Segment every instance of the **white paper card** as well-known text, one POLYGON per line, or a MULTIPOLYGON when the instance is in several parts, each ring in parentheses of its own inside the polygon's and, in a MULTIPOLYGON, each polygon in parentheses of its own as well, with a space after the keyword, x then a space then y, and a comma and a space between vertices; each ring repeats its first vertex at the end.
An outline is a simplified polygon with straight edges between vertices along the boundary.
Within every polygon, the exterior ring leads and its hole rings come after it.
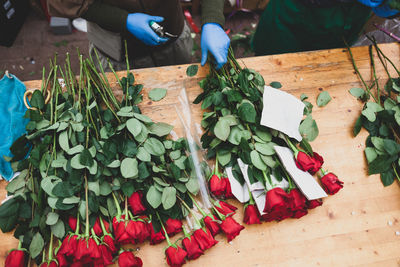
POLYGON ((269 86, 265 86, 263 96, 263 108, 261 120, 260 124, 265 126, 279 131, 287 135, 292 138, 294 138, 300 142, 302 139, 299 129, 300 124, 303 117, 303 112, 305 105, 298 99, 292 95, 280 90, 273 88, 269 86))
POLYGON ((328 196, 312 175, 297 168, 292 150, 286 147, 274 146, 275 150, 282 162, 284 166, 296 184, 308 200, 318 199, 324 197, 328 196))
POLYGON ((246 183, 242 186, 236 179, 233 175, 232 171, 232 167, 227 167, 225 170, 227 174, 231 187, 232 193, 236 198, 238 200, 242 203, 244 203, 248 202, 250 198, 249 195, 248 191, 249 191, 246 183))

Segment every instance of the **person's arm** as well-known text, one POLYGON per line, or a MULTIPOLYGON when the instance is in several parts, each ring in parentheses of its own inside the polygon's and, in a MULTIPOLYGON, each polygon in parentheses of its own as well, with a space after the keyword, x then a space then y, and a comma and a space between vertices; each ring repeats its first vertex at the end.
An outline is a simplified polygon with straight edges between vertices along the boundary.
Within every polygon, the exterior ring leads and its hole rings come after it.
POLYGON ((202 25, 201 48, 202 52, 201 65, 203 65, 207 62, 208 52, 209 52, 214 56, 215 62, 217 69, 221 68, 227 61, 227 56, 230 43, 230 39, 223 29, 225 19, 223 14, 224 0, 202 0, 202 25))

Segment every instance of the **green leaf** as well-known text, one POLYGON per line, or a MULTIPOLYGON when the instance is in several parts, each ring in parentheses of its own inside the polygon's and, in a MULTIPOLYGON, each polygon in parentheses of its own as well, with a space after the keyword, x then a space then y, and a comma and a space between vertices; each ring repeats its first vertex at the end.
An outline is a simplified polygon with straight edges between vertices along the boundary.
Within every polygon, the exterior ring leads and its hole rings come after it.
POLYGON ((10 193, 14 193, 18 190, 24 187, 26 182, 25 183, 25 179, 28 173, 28 170, 26 169, 22 171, 21 172, 17 177, 10 181, 8 185, 6 187, 7 192, 10 193))
POLYGON ((159 101, 163 99, 166 95, 167 94, 167 90, 162 88, 155 88, 151 90, 150 90, 148 94, 149 98, 154 101, 159 101))
POLYGON ((275 82, 271 82, 270 85, 272 87, 276 89, 280 89, 282 86, 280 82, 274 81, 275 82))
POLYGON ((144 162, 150 162, 151 158, 151 156, 149 152, 147 152, 147 150, 145 148, 141 147, 138 150, 138 151, 137 155, 136 155, 138 159, 144 162))
POLYGON ((311 115, 308 115, 301 123, 299 127, 299 130, 302 136, 308 140, 310 142, 314 140, 315 140, 319 133, 319 130, 315 120, 313 120, 311 115))
POLYGON ((162 198, 162 194, 157 190, 155 186, 151 186, 148 191, 146 195, 146 199, 149 204, 155 209, 159 207, 162 201, 161 198, 162 198))
POLYGON ((214 133, 216 137, 223 141, 227 141, 226 140, 229 136, 230 132, 230 128, 229 123, 225 120, 219 120, 216 124, 214 128, 214 133))
POLYGON ((176 189, 173 187, 167 187, 165 188, 164 188, 161 199, 163 206, 164 209, 167 210, 171 208, 175 205, 176 201, 176 189))
POLYGON ((80 154, 76 154, 71 160, 71 167, 75 169, 83 169, 86 167, 80 163, 80 154))
POLYGON ((396 111, 394 117, 398 125, 400 126, 400 111, 396 111))
POLYGON ((100 188, 99 181, 96 181, 92 182, 88 182, 88 189, 93 192, 94 192, 96 196, 99 196, 100 194, 100 188))
POLYGON ((103 181, 100 185, 100 194, 101 196, 105 196, 109 195, 112 191, 110 184, 106 181, 103 181))
POLYGON ((255 123, 256 121, 256 111, 253 105, 247 102, 244 102, 239 106, 238 110, 238 114, 240 118, 244 121, 252 123, 255 123))
POLYGON ((138 174, 138 163, 136 159, 130 158, 126 158, 121 162, 120 171, 121 171, 121 175, 125 178, 136 178, 138 174))
POLYGON ((275 144, 271 142, 267 144, 261 143, 255 143, 255 149, 262 154, 268 156, 274 155, 275 153, 275 149, 272 147, 277 144, 275 144))
POLYGON ((353 134, 355 138, 358 135, 362 128, 362 116, 360 115, 356 121, 356 122, 353 129, 353 134))
POLYGON ((367 121, 374 122, 376 120, 376 116, 375 112, 371 109, 367 109, 369 108, 362 110, 361 114, 362 112, 362 116, 363 115, 369 120, 367 121))
POLYGON ((186 72, 187 76, 192 77, 196 75, 198 71, 198 65, 190 65, 186 70, 186 72))
POLYGON ((85 148, 82 152, 79 157, 79 161, 81 165, 89 167, 93 166, 94 162, 94 161, 91 154, 90 154, 89 150, 85 148))
POLYGON ((270 142, 272 140, 272 136, 270 132, 264 130, 256 129, 255 133, 256 135, 257 136, 262 140, 266 142, 270 142))
POLYGON ((144 144, 144 147, 148 153, 149 152, 152 155, 158 156, 162 156, 165 152, 165 149, 162 143, 158 139, 154 138, 151 137, 146 140, 144 144))
POLYGON ((64 237, 65 233, 65 226, 62 220, 58 220, 56 224, 52 225, 51 226, 51 230, 52 232, 57 238, 62 239, 64 237))
POLYGON ((380 155, 374 160, 371 163, 370 162, 368 167, 369 167, 368 171, 369 175, 381 173, 388 171, 391 167, 392 159, 389 155, 380 155))
POLYGON ((52 191, 52 194, 57 197, 62 197, 62 198, 66 197, 70 197, 73 196, 74 191, 70 183, 68 182, 58 182, 54 187, 52 191))
POLYGON ((35 90, 32 95, 31 100, 29 102, 31 106, 39 109, 39 110, 43 109, 45 103, 44 100, 42 93, 41 94, 40 90, 35 90))
POLYGON ((109 168, 116 168, 120 167, 121 163, 119 160, 115 160, 113 161, 109 164, 106 166, 109 168))
POLYGON ((393 99, 389 98, 387 98, 384 102, 384 109, 388 110, 392 110, 396 105, 396 103, 393 99))
POLYGON ((217 156, 219 163, 223 166, 224 166, 230 162, 231 158, 231 152, 228 152, 230 151, 223 153, 221 150, 217 150, 217 156))
POLYGON ((195 195, 198 193, 199 189, 199 184, 197 178, 193 178, 193 177, 188 180, 185 185, 189 192, 195 195))
POLYGON ((127 129, 131 132, 133 136, 135 136, 139 135, 142 130, 142 125, 143 125, 138 119, 132 118, 126 122, 127 129))
POLYGON ((149 117, 142 114, 136 113, 134 113, 135 118, 136 118, 141 121, 147 123, 151 123, 152 121, 149 117))
POLYGON ((396 155, 400 153, 400 145, 393 140, 389 139, 385 139, 383 140, 384 146, 384 148, 389 155, 396 155))
POLYGON ((382 183, 385 187, 390 185, 393 184, 393 183, 395 179, 394 174, 392 170, 390 170, 386 172, 380 174, 381 181, 382 183))
POLYGON ((267 170, 267 167, 263 160, 261 158, 258 152, 254 150, 250 153, 251 162, 255 167, 263 171, 267 170))
POLYGON ((349 91, 351 95, 352 95, 358 99, 363 100, 361 101, 365 101, 366 100, 368 96, 365 90, 361 88, 351 88, 349 91))
POLYGON ((59 218, 59 215, 58 214, 53 212, 49 212, 47 215, 46 220, 46 224, 48 225, 52 225, 56 224, 59 218))
POLYGON ((303 101, 309 98, 308 97, 306 94, 302 93, 300 97, 300 100, 303 101))
POLYGON ((69 150, 69 143, 68 139, 69 141, 68 132, 66 131, 64 131, 59 134, 59 144, 62 149, 66 152, 70 151, 69 150))
POLYGON ((371 137, 371 141, 375 148, 376 148, 377 152, 381 152, 377 154, 380 154, 385 153, 384 140, 383 138, 377 137, 373 136, 375 137, 371 137))
POLYGON ((173 126, 165 123, 159 122, 160 123, 155 123, 149 126, 148 128, 150 132, 150 133, 154 134, 160 137, 166 136, 166 135, 170 134, 170 133, 173 128, 173 126))
POLYGON ((317 105, 320 107, 326 106, 331 100, 332 99, 328 92, 326 91, 324 91, 320 93, 317 98, 317 105))
POLYGON ((374 148, 370 147, 366 147, 364 152, 368 163, 369 163, 373 161, 377 158, 378 154, 376 152, 374 148))
POLYGON ((30 256, 33 258, 35 258, 42 252, 44 245, 44 241, 40 233, 38 231, 33 237, 29 247, 30 256))

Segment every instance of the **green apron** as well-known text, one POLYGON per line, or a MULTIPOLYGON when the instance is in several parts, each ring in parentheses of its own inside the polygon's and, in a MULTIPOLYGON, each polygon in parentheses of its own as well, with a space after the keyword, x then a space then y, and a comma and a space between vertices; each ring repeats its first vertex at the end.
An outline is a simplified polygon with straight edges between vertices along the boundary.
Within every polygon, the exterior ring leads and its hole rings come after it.
POLYGON ((328 8, 314 7, 309 7, 305 5, 299 0, 271 0, 262 15, 252 40, 252 47, 256 55, 266 55, 305 51, 344 47, 343 37, 350 44, 356 41, 365 24, 371 15, 371 8, 360 4, 356 1, 351 3, 338 3, 336 6, 328 8))

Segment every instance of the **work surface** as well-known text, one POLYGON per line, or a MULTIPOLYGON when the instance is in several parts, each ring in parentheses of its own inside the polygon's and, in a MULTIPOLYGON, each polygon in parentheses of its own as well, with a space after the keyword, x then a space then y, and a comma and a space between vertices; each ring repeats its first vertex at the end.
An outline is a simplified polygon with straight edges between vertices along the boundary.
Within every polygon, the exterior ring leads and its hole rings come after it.
MULTIPOLYGON (((323 206, 310 211, 308 215, 300 219, 289 219, 278 223, 274 222, 248 226, 241 233, 231 244, 227 243, 224 235, 217 236, 219 244, 205 252, 205 255, 194 261, 188 262, 186 266, 318 266, 347 266, 351 265, 400 266, 400 192, 399 183, 395 182, 392 186, 384 188, 377 176, 367 176, 367 165, 363 152, 367 135, 364 130, 354 139, 352 135, 352 128, 363 105, 347 92, 350 88, 362 86, 355 74, 346 50, 337 49, 323 51, 251 58, 243 59, 244 65, 261 73, 267 83, 278 81, 282 83, 284 90, 298 97, 303 93, 307 94, 314 107, 313 116, 317 121, 320 135, 312 144, 315 151, 324 156, 326 169, 337 174, 344 183, 344 188, 338 194, 324 199, 323 206), (323 89, 330 93, 332 100, 326 107, 320 108, 315 105, 316 97, 323 89)), ((191 78, 186 76, 186 66, 173 66, 133 71, 137 82, 144 84, 144 101, 140 106, 143 112, 156 121, 162 121, 176 126, 175 132, 180 136, 182 127, 175 110, 175 104, 179 108, 178 96, 183 88, 186 88, 190 103, 202 91, 196 83, 206 76, 209 68, 201 68, 196 76, 191 78), (151 102, 146 94, 150 89, 158 87, 167 88, 168 92, 166 98, 159 102, 151 102)), ((145 266, 167 266, 163 252, 164 243, 153 247, 147 244, 141 245, 137 255, 141 257, 145 266)), ((358 67, 366 79, 370 80, 370 66, 367 46, 353 49, 358 67)), ((17 241, 9 234, 0 234, 0 263, 4 265, 4 260, 8 250, 17 246, 17 241)), ((400 65, 400 46, 395 43, 381 46, 387 56, 393 60, 396 65, 400 65)), ((191 104, 194 121, 200 123, 202 112, 200 106, 191 104)), ((40 87, 40 81, 25 82, 27 88, 40 87)), ((0 185, 0 199, 4 199, 6 182, 2 181, 0 185)), ((386 81, 387 77, 379 64, 378 77, 386 81)), ((242 210, 234 217, 241 222, 242 210)), ((240 207, 239 202, 231 201, 240 207)))

